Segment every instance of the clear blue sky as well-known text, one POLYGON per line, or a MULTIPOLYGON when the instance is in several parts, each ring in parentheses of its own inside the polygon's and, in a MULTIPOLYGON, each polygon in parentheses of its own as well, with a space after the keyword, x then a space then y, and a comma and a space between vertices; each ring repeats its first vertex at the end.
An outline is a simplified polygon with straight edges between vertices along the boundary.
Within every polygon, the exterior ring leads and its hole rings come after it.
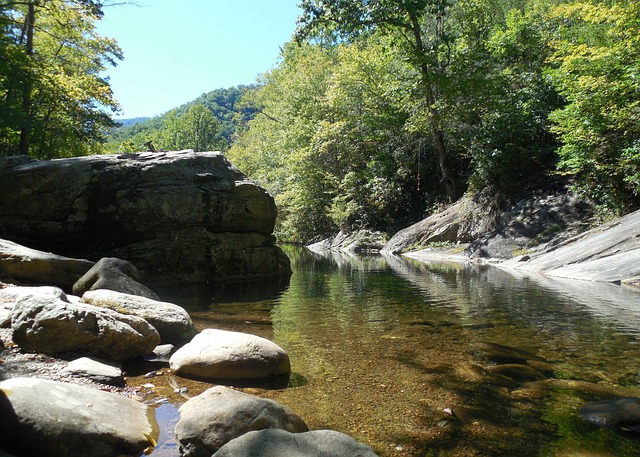
POLYGON ((123 51, 125 59, 107 71, 114 94, 123 109, 117 118, 127 118, 158 115, 194 99, 202 94, 216 89, 254 83, 258 75, 267 71, 277 64, 281 45, 291 40, 299 13, 298 0, 134 0, 137 6, 124 5, 105 8, 105 18, 98 23, 98 32, 103 36, 115 38, 123 51))

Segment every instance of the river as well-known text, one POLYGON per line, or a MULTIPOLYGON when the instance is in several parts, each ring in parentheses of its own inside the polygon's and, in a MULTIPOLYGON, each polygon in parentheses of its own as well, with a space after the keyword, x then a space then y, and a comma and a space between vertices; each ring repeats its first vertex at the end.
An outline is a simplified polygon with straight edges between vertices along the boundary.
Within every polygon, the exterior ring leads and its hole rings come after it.
MULTIPOLYGON (((320 255, 301 248, 284 246, 295 270, 287 286, 250 287, 213 296, 176 294, 173 301, 189 309, 198 329, 210 327, 253 333, 273 340, 288 352, 294 373, 287 388, 251 387, 244 390, 273 399, 294 409, 312 429, 335 429, 371 446, 381 456, 640 456, 639 445, 608 430, 595 427, 579 417, 577 408, 588 402, 614 396, 640 396, 640 292, 621 286, 575 281, 561 281, 538 276, 516 274, 493 267, 453 263, 425 263, 401 257, 320 255), (496 360, 494 351, 503 349, 532 353, 534 371, 496 360)), ((181 398, 166 383, 185 385, 193 395, 210 386, 164 374, 151 381, 134 377, 133 382, 147 385, 147 401, 157 403, 157 416, 164 430, 153 456, 179 456, 172 432, 181 398)))

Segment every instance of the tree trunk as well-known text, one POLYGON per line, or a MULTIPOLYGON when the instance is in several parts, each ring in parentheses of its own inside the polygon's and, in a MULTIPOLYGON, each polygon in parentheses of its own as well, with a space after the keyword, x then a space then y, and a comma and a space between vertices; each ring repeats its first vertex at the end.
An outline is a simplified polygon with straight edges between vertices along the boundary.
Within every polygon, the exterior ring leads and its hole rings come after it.
MULTIPOLYGON (((33 85, 32 81, 31 68, 28 68, 23 87, 22 108, 24 119, 21 128, 20 133, 19 154, 29 155, 31 118, 32 90, 33 85)), ((32 64, 31 60, 33 55, 33 40, 35 20, 35 5, 29 2, 26 20, 26 54, 30 65, 32 64)))

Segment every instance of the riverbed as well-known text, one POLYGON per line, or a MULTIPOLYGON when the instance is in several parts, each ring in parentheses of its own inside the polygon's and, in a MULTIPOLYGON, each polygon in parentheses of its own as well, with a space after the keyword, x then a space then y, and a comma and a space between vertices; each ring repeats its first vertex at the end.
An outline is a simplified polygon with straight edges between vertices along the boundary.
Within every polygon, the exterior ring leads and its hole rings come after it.
MULTIPOLYGON (((276 385, 239 386, 245 391, 280 401, 298 413, 312 429, 331 429, 344 432, 372 447, 381 456, 640 456, 639 445, 610 431, 593 426, 579 417, 577 408, 590 401, 617 396, 640 396, 640 292, 618 285, 553 280, 542 276, 517 274, 487 266, 450 262, 420 262, 402 257, 322 255, 300 248, 285 247, 294 271, 288 285, 250 286, 209 295, 173 290, 171 301, 188 308, 199 330, 208 327, 248 332, 269 338, 285 349, 291 358, 293 374, 287 387, 276 385), (535 371, 508 371, 486 348, 505 347, 531 354, 535 371)), ((155 404, 163 432, 153 456, 179 456, 172 432, 180 403, 211 386, 175 377, 158 365, 158 377, 144 377, 150 366, 144 366, 130 377, 147 402, 155 404), (188 394, 175 394, 176 388, 188 388, 188 394)))

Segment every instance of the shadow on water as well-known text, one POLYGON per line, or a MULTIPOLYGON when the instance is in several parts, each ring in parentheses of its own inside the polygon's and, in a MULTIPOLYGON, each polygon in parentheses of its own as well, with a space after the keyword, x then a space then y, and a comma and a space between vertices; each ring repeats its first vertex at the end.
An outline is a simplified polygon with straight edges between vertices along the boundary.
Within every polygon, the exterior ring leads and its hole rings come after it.
MULTIPOLYGON (((184 298, 197 326, 243 331, 272 339, 287 351, 297 380, 284 388, 257 392, 291 407, 314 429, 326 428, 342 431, 373 447, 380 456, 611 456, 640 455, 636 445, 608 430, 596 428, 578 417, 576 409, 586 402, 613 395, 640 396, 639 315, 640 293, 615 286, 561 281, 513 274, 493 267, 445 263, 423 263, 397 257, 320 254, 285 245, 294 273, 285 289, 268 287, 266 291, 248 290, 184 298), (510 364, 498 362, 487 353, 497 342, 518 354, 530 352, 532 359, 510 364)), ((192 386, 194 395, 207 386, 192 386)))

